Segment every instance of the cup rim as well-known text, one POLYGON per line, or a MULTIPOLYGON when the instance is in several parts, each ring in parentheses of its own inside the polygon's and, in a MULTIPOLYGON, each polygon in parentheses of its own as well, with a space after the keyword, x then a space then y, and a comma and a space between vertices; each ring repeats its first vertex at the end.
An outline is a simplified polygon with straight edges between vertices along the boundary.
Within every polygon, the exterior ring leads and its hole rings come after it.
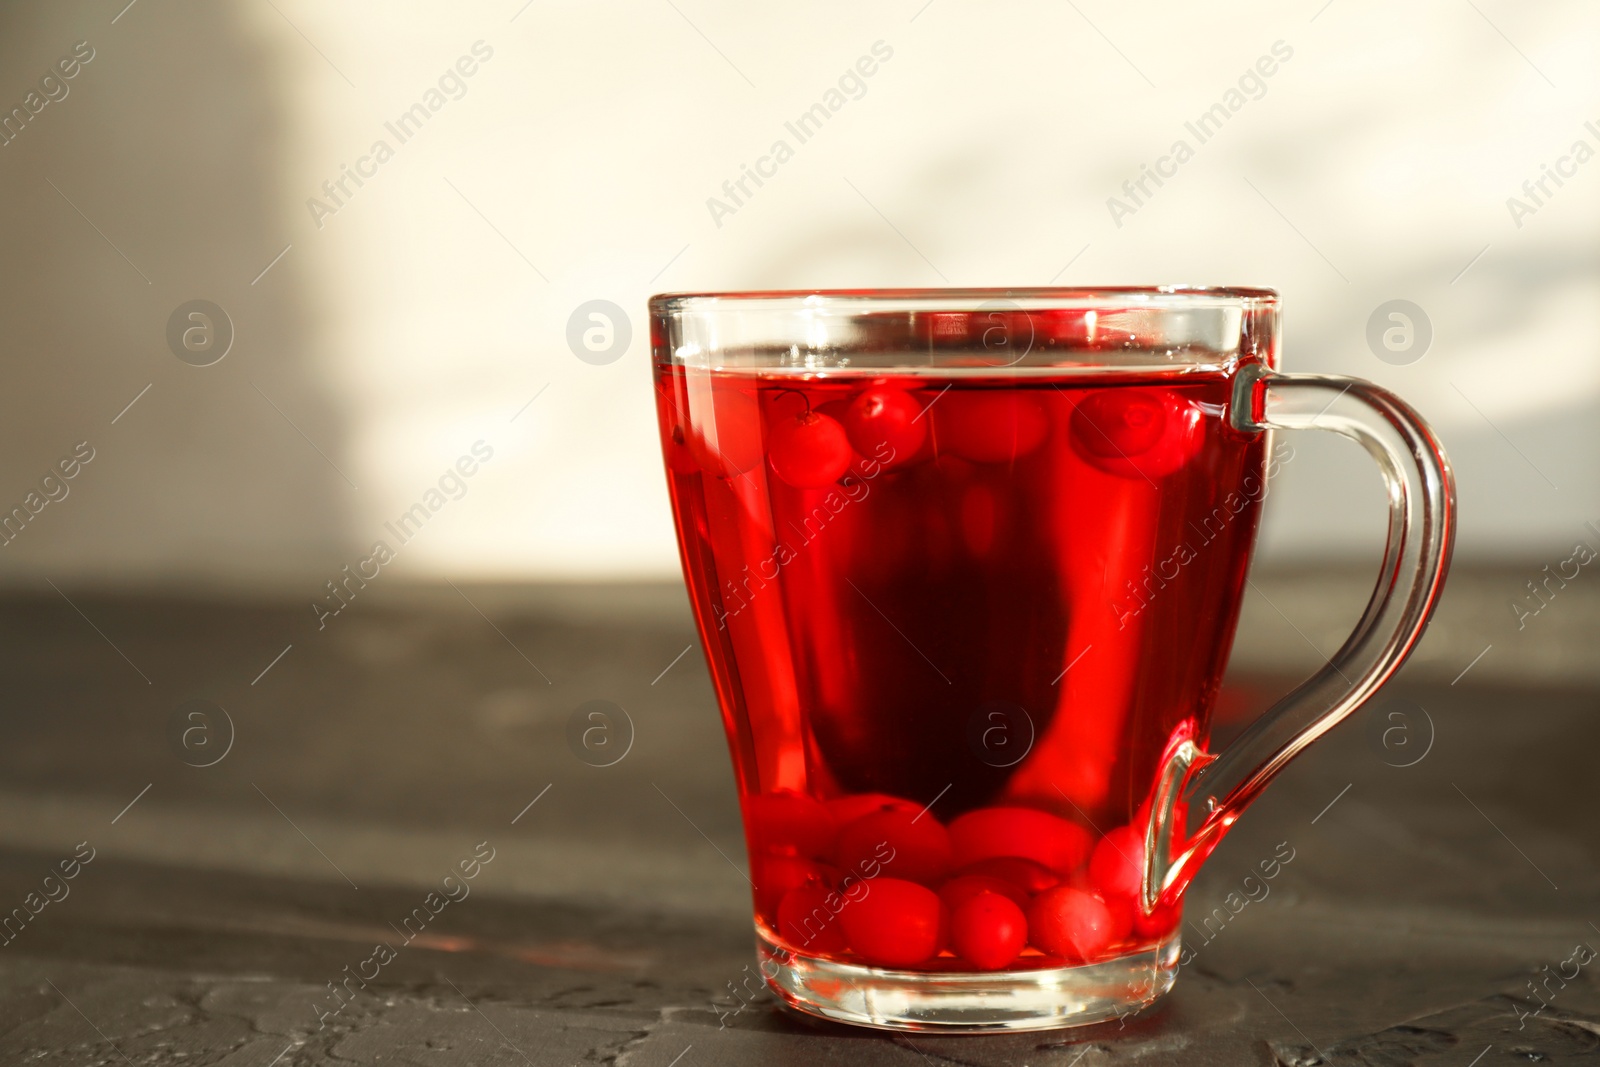
POLYGON ((1113 308, 1135 307, 1175 310, 1227 307, 1276 307, 1281 299, 1278 291, 1265 287, 1174 284, 1147 286, 916 288, 878 288, 668 292, 650 296, 649 307, 652 314, 692 311, 707 312, 721 308, 747 310, 819 309, 894 305, 904 310, 964 310, 995 301, 1013 301, 1024 307, 1113 308))

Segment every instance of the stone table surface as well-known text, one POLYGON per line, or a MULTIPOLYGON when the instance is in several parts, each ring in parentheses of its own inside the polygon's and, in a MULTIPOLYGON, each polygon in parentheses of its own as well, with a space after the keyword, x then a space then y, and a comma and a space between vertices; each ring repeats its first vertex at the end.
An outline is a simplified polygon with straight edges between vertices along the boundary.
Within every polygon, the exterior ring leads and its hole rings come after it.
MULTIPOLYGON (((0 948, 0 1064, 434 1065, 987 1064, 1087 1067, 1108 1063, 1470 1065, 1600 1060, 1600 964, 1586 964, 1600 937, 1600 830, 1590 816, 1600 724, 1595 687, 1404 672, 1384 697, 1289 768, 1216 853, 1191 894, 1184 934, 1192 951, 1170 996, 1141 1016, 1090 1028, 998 1037, 894 1036, 807 1021, 747 993, 754 961, 733 783, 704 665, 681 596, 645 586, 545 596, 477 587, 355 605, 319 630, 305 605, 149 595, 10 594, 0 605, 7 668, 0 788, 0 948), (572 710, 591 698, 620 704, 633 724, 622 759, 603 768, 579 760, 567 740, 572 710), (392 949, 359 996, 341 1005, 329 988, 373 959, 380 941, 392 949), (1293 851, 1266 894, 1242 881, 1262 859, 1293 851), (472 881, 445 882, 447 872, 477 855, 472 881)), ((1230 678, 1226 729, 1294 680, 1259 671, 1230 678)))

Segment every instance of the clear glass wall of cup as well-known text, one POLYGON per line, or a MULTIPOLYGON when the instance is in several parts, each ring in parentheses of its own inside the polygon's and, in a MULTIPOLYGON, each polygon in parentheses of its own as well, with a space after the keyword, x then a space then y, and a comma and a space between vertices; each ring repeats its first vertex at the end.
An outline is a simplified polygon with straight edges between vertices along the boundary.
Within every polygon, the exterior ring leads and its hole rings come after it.
POLYGON ((1279 297, 1269 289, 1171 288, 726 293, 658 296, 651 301, 652 343, 661 439, 687 583, 730 744, 746 830, 761 973, 790 1007, 829 1019, 895 1029, 970 1032, 1068 1027, 1130 1012, 1160 997, 1176 977, 1184 890, 1220 838, 1288 760, 1363 704, 1400 666, 1423 632, 1447 571, 1454 523, 1451 469, 1431 429, 1397 396, 1359 379, 1279 373, 1279 297), (1354 437, 1377 462, 1390 505, 1386 552, 1367 611, 1333 660, 1220 753, 1208 749, 1208 722, 1232 643, 1261 506, 1272 476, 1292 459, 1295 432, 1317 429, 1354 437))

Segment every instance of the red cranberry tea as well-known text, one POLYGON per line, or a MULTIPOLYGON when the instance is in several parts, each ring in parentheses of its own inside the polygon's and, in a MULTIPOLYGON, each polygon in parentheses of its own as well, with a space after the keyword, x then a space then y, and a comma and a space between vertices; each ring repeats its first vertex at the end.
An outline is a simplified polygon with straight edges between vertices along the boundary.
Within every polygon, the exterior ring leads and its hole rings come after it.
POLYGON ((1164 748, 1182 731, 1201 740, 1229 648, 1265 477, 1264 441, 1226 428, 1229 382, 1223 374, 1158 372, 1095 377, 1048 369, 988 378, 974 371, 890 375, 714 372, 661 368, 658 393, 671 491, 694 608, 708 648, 742 791, 758 920, 767 936, 802 954, 902 969, 975 971, 1055 966, 1120 956, 1168 939, 1179 918, 1173 906, 1145 915, 1137 905, 1152 790, 1164 748))

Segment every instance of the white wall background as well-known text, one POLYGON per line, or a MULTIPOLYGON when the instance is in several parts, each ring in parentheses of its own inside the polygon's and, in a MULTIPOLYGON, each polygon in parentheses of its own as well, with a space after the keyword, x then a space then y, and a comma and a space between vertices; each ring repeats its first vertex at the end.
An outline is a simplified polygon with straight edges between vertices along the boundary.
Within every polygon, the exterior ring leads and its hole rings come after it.
MULTIPOLYGON (((1588 162, 1518 227, 1505 202, 1581 139, 1600 150, 1600 9, 1572 0, 1530 6, 1497 0, 1170 3, 906 2, 755 5, 714 0, 421 4, 249 0, 201 7, 172 0, 99 1, 0 14, 0 106, 18 104, 55 59, 86 38, 97 56, 0 156, 1 323, 9 350, 0 374, 0 503, 19 501, 52 462, 89 438, 98 457, 0 556, 0 576, 12 581, 279 583, 314 594, 480 438, 495 450, 462 497, 438 513, 393 566, 411 577, 556 578, 671 576, 677 567, 652 421, 644 301, 652 291, 725 288, 1202 282, 1273 285, 1287 297, 1287 369, 1361 375, 1400 391, 1435 422, 1456 462, 1462 501, 1460 558, 1533 558, 1572 541, 1600 512, 1600 163, 1588 162), (1294 54, 1145 207, 1116 226, 1105 201, 1157 157, 1279 40, 1294 54), (879 40, 894 57, 734 215, 715 222, 705 201, 755 159, 879 40), (370 145, 480 39, 494 56, 319 229, 305 201, 370 145), (222 363, 192 368, 166 350, 167 315, 196 296, 225 307, 238 336, 222 363), (1394 297, 1419 303, 1435 333, 1427 355, 1406 367, 1380 362, 1363 340, 1368 315, 1394 297), (634 341, 617 363, 590 366, 564 340, 573 308, 599 297, 629 309, 634 341)), ((1306 441, 1271 504, 1265 551, 1279 561, 1372 552, 1380 526, 1377 479, 1353 445, 1306 441)))

